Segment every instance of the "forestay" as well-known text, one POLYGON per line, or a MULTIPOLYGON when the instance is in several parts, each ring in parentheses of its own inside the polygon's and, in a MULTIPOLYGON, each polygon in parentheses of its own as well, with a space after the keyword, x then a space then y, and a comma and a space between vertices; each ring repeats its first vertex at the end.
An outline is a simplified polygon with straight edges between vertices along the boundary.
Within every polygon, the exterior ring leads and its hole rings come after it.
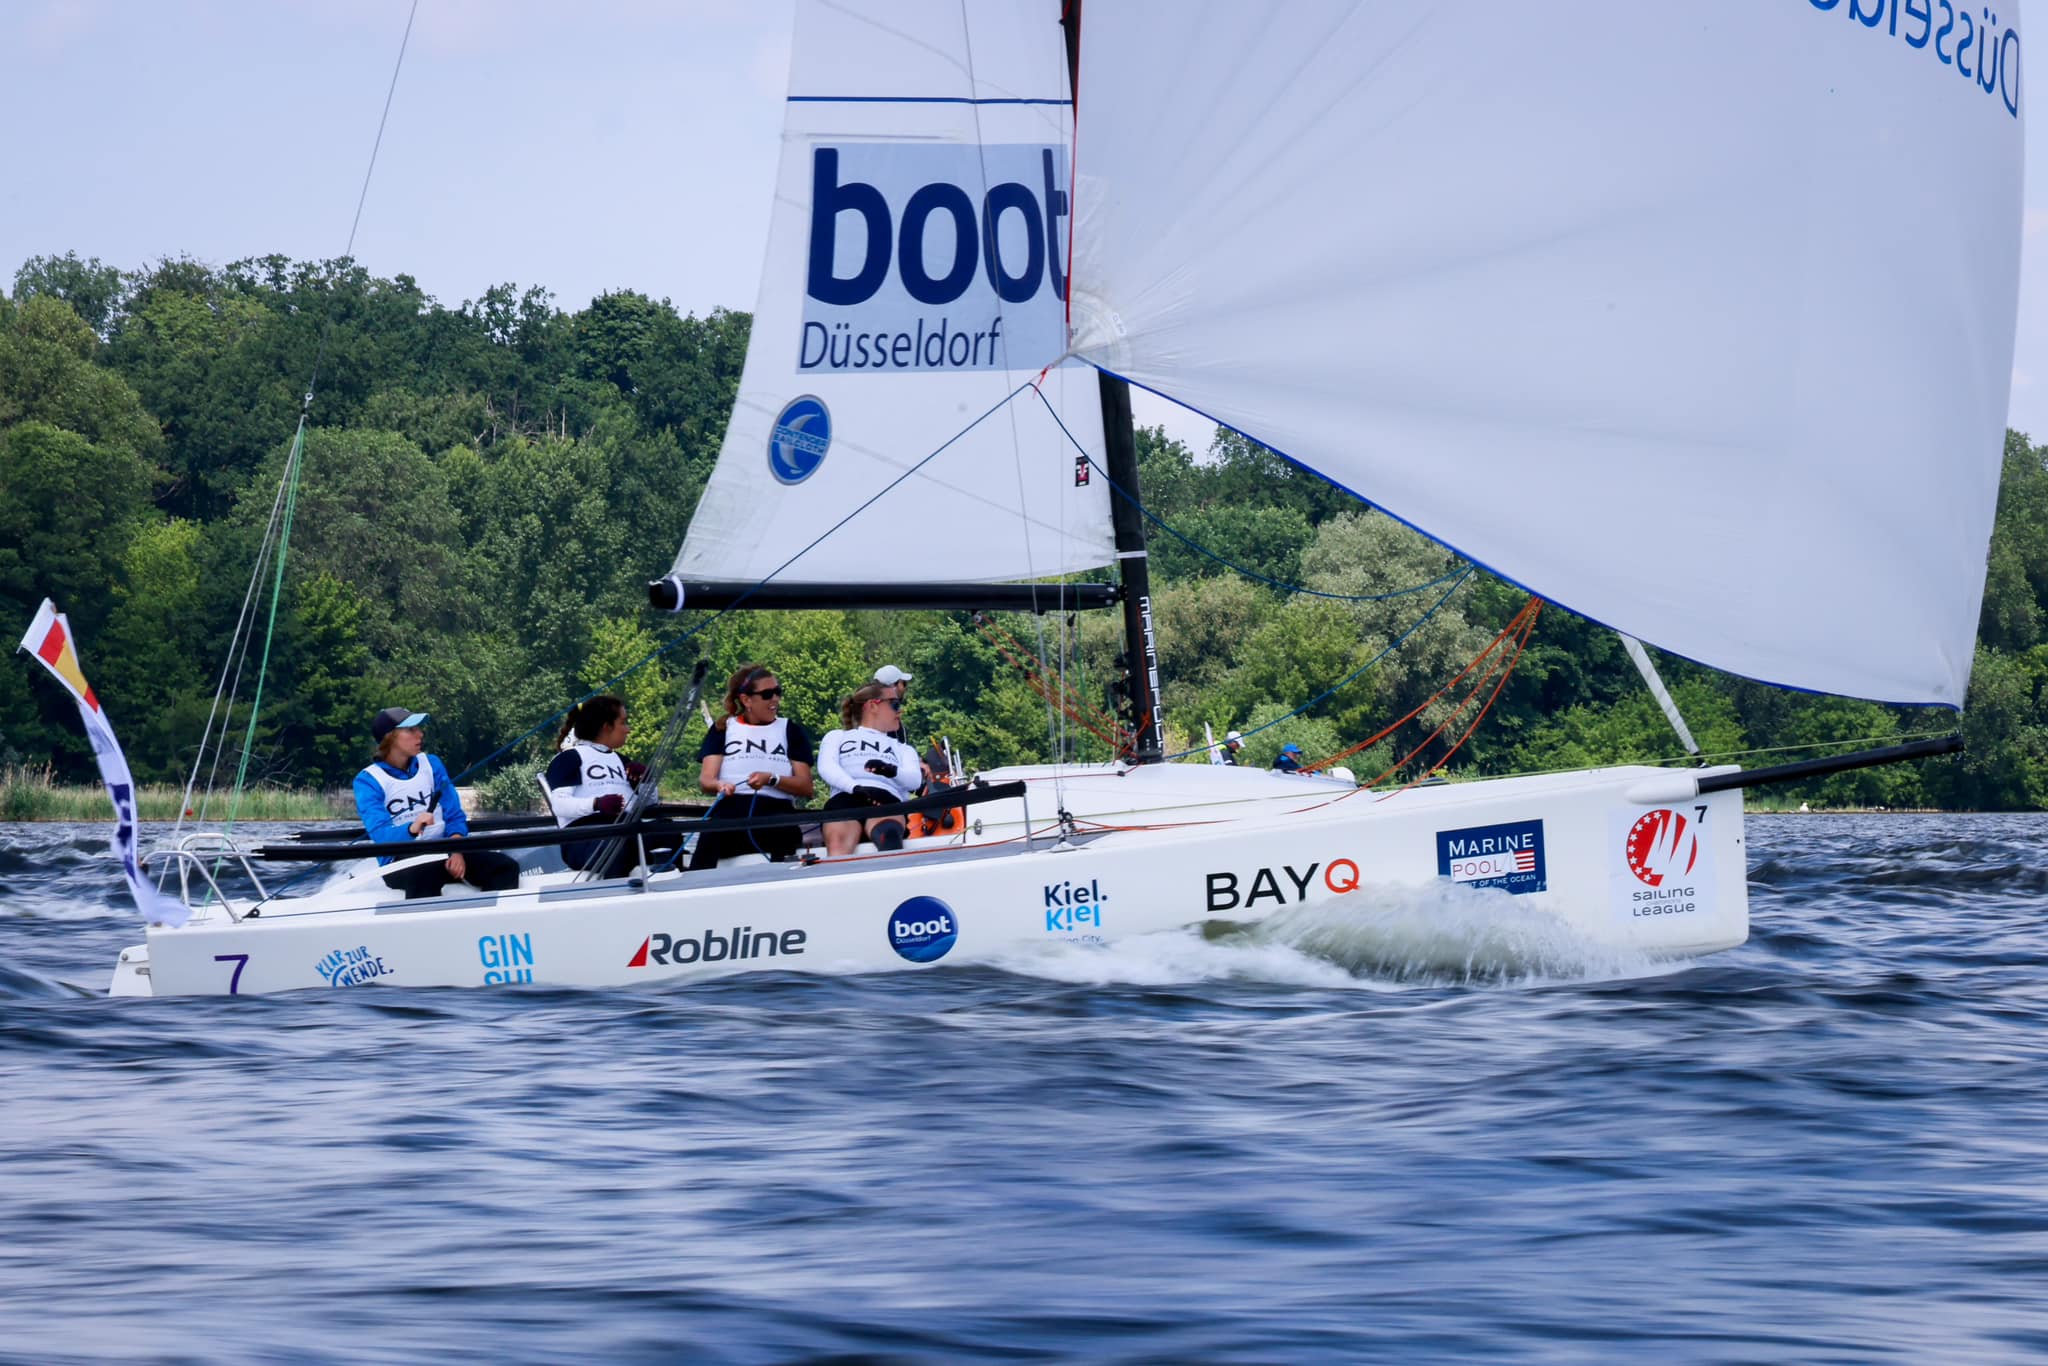
MULTIPOLYGON (((1092 568, 1113 560, 1106 489, 1036 400, 1002 401, 1064 352, 1072 109, 1056 5, 800 1, 769 251, 737 403, 719 458, 674 567, 680 576, 784 582, 1015 580, 1092 568), (874 504, 785 569, 783 564, 873 498, 874 504), (985 411, 1002 409, 960 437, 985 411)), ((1045 392, 1098 459, 1101 427, 1094 370, 1075 364, 1045 377, 1045 392)))
POLYGON ((1097 0, 1083 11, 1074 331, 1084 357, 1257 438, 1539 594, 1680 655, 1780 685, 1887 700, 1960 704, 1966 687, 2002 450, 2016 314, 2022 147, 2018 5, 1987 10, 1882 0, 1734 0, 1709 6, 1594 0, 1568 5, 1097 0))

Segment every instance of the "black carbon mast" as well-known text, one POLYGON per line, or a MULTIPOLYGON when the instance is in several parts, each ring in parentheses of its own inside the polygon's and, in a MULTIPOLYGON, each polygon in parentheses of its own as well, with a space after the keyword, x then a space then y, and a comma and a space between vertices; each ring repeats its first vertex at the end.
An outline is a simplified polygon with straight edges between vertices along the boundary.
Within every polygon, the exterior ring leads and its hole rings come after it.
MULTIPOLYGON (((1163 711, 1144 522, 1139 509, 1139 472, 1128 382, 1098 369, 1106 470, 1113 487, 1110 493, 1113 533, 1122 590, 1125 648, 1122 663, 1125 680, 1121 710, 1133 733, 1132 759, 1139 764, 1163 761, 1163 711)), ((1075 125, 1079 120, 1078 93, 1079 40, 1082 0, 1062 0, 1062 18, 1075 125)), ((1067 288, 1073 288, 1073 262, 1067 261, 1067 288)))

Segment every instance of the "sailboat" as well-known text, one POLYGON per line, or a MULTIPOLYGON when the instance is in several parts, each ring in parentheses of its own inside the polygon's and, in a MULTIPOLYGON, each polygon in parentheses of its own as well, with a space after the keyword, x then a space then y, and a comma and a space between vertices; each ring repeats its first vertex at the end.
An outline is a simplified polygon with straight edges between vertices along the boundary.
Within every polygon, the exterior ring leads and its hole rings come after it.
MULTIPOLYGON (((519 889, 398 902, 363 861, 299 897, 229 895, 210 870, 241 851, 175 850, 193 914, 120 955, 116 994, 246 993, 338 985, 614 984, 755 970, 869 971, 988 961, 1043 942, 1090 942, 1357 903, 1391 888, 1446 885, 1652 957, 1714 953, 1748 937, 1743 787, 1910 756, 1913 746, 1761 771, 1630 766, 1382 791, 1167 757, 1128 402, 1135 384, 1231 427, 1544 599, 1697 663, 1788 688, 1956 708, 1964 699, 1998 480, 2017 305, 2022 127, 2017 17, 1936 38, 1862 0, 1696 10, 1592 0, 1565 13, 1528 7, 1077 1, 800 0, 773 223, 744 373, 723 450, 674 565, 649 591, 668 610, 828 607, 1122 611, 1135 741, 1117 764, 998 770, 965 791, 967 830, 885 853, 588 881, 532 853, 519 889), (1110 565, 1116 586, 1071 578, 1110 565)), ((260 856, 352 858, 360 848, 278 845, 260 856)))

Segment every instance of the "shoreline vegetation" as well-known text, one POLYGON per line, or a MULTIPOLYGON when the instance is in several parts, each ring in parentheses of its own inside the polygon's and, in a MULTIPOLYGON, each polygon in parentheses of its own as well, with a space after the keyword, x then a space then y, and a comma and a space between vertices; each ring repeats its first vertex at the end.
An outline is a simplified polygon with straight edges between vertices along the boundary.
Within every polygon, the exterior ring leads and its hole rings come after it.
MULTIPOLYGON (((618 690, 635 721, 626 757, 647 759, 696 662, 712 666, 709 697, 740 662, 766 662, 787 690, 782 714, 822 734, 845 696, 886 662, 914 677, 902 722, 921 751, 942 738, 972 767, 1106 760, 1135 703, 1123 694, 1120 617, 849 610, 653 615, 644 583, 678 546, 722 447, 751 331, 747 313, 684 316, 669 301, 622 289, 565 311, 542 286, 500 285, 453 306, 353 262, 261 257, 220 265, 178 256, 127 269, 68 253, 26 260, 0 298, 0 617, 21 629, 48 595, 70 616, 93 690, 114 720, 150 817, 177 814, 197 735, 229 736, 219 774, 246 773, 253 797, 236 819, 321 818, 367 759, 367 718, 393 704, 431 713, 431 749, 478 784, 477 811, 530 809, 553 748, 545 721, 588 692, 618 690), (289 550, 264 585, 261 714, 254 669, 223 699, 219 647, 235 633, 303 415, 289 550), (1052 724, 1044 687, 1064 692, 1071 724, 1052 724), (304 389, 319 355, 330 358, 309 408, 304 389)), ((1288 742, 1368 778, 1440 772, 1449 781, 1679 758, 1679 744, 1614 632, 1552 604, 1497 679, 1477 686, 1468 672, 1528 611, 1529 595, 1241 436, 1223 429, 1200 451, 1149 427, 1136 434, 1145 511, 1161 528, 1149 547, 1167 751, 1198 755, 1210 734, 1244 733, 1243 763, 1265 768, 1288 742), (1405 717, 1362 754, 1351 746, 1405 717)), ((1961 716, 1786 691, 1660 655, 1665 682, 1705 755, 1767 762, 1898 743, 1954 725, 1966 749, 1938 760, 1844 771, 1752 798, 1751 809, 2048 810, 2048 447, 2008 431, 1969 696, 1961 716)), ((70 696, 31 661, 0 668, 0 763, 92 794, 72 809, 30 783, 0 820, 98 808, 94 761, 70 696)), ((680 737, 681 769, 703 733, 693 720, 680 737)), ((951 543, 973 526, 925 527, 951 543)))
MULTIPOLYGON (((104 788, 98 785, 59 784, 43 771, 12 769, 0 771, 0 823, 68 822, 87 823, 111 819, 112 813, 104 788)), ((262 789, 245 792, 236 823, 314 821, 354 818, 355 811, 349 790, 262 789)), ((1752 815, 1939 814, 1986 814, 1970 810, 1932 807, 1830 806, 1773 794, 1747 796, 1745 812, 1752 815)), ((182 790, 170 785, 145 785, 137 792, 140 820, 166 822, 178 819, 182 790)), ((225 802, 217 797, 204 823, 216 824, 225 818, 225 802)), ((465 789, 465 806, 478 813, 491 809, 465 789)))
MULTIPOLYGON (((47 771, 13 768, 0 771, 0 822, 94 822, 112 819, 112 807, 103 785, 57 784, 47 771)), ((324 820, 356 815, 349 792, 258 788, 245 792, 236 815, 236 822, 324 820)), ((163 784, 146 784, 137 789, 138 818, 143 821, 173 821, 178 819, 184 793, 181 787, 163 784)), ((207 825, 224 821, 228 804, 217 796, 207 813, 207 825)))

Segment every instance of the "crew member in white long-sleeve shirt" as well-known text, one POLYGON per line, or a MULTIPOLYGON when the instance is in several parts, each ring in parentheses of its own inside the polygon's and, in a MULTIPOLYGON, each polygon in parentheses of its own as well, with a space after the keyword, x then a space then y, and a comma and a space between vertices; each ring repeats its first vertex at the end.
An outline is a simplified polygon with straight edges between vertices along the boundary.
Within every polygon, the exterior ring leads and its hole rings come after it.
MULTIPOLYGON (((889 735, 898 723, 902 704, 889 686, 871 682, 858 690, 841 706, 842 729, 829 732, 819 744, 819 771, 834 792, 824 805, 827 812, 891 805, 910 799, 922 782, 920 759, 913 748, 889 735)), ((901 848, 905 835, 905 823, 900 815, 868 819, 827 820, 823 828, 828 853, 836 855, 851 854, 865 832, 879 851, 901 848)))
MULTIPOLYGON (((580 701, 570 712, 558 740, 558 750, 543 777, 558 826, 604 825, 621 818, 645 769, 618 752, 629 736, 630 728, 625 702, 616 696, 600 695, 580 701)), ((563 860, 573 869, 587 869, 607 841, 601 838, 562 845, 563 860)), ((639 862, 640 850, 637 841, 620 841, 601 877, 623 877, 639 862)), ((672 839, 667 850, 649 850, 650 863, 659 864, 673 848, 672 839)))

